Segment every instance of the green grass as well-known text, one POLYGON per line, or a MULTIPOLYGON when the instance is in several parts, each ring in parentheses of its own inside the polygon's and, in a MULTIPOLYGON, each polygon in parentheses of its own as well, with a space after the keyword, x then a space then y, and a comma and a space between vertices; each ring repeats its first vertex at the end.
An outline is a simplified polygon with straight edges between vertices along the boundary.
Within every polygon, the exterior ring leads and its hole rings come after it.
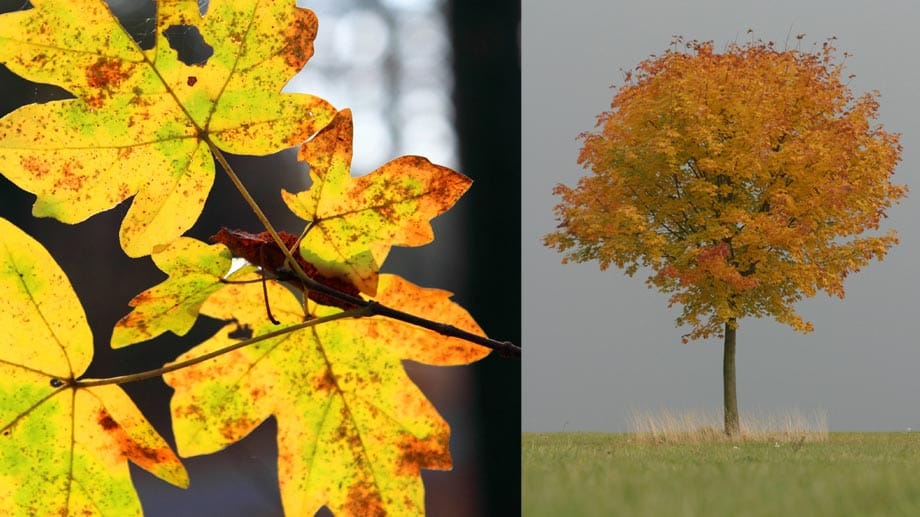
POLYGON ((832 433, 825 442, 657 444, 637 441, 634 435, 591 433, 524 433, 522 438, 523 516, 732 516, 834 516, 920 516, 920 433, 895 433, 832 433))

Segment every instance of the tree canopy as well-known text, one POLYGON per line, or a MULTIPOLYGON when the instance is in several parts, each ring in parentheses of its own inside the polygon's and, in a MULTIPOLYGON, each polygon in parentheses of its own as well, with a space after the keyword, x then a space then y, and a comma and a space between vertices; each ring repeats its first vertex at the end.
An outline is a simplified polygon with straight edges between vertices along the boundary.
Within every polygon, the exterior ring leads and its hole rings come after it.
POLYGON ((650 269, 647 283, 670 295, 670 303, 684 307, 676 323, 691 326, 683 341, 721 334, 724 326, 746 316, 770 316, 804 333, 813 329, 793 308, 795 302, 821 291, 843 298, 845 278, 875 259, 880 260, 897 241, 896 232, 876 232, 888 209, 906 194, 907 188, 890 181, 902 154, 898 136, 878 125, 878 91, 856 96, 849 87, 832 39, 810 51, 777 48, 772 42, 733 43, 717 53, 712 42, 677 40, 663 55, 650 57, 626 74, 625 85, 617 90, 609 110, 598 116, 596 131, 580 135, 583 145, 578 162, 591 171, 572 188, 559 184, 554 191, 562 200, 555 208, 559 229, 543 238, 546 245, 564 253, 563 261, 598 261, 602 270, 613 264, 632 275, 642 266, 650 269))

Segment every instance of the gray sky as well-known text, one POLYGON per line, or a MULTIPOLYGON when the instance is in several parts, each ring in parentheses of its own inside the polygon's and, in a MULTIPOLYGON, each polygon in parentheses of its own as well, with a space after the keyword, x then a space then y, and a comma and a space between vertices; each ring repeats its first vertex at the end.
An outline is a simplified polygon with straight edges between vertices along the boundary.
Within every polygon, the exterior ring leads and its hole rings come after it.
POLYGON ((524 342, 522 427, 524 431, 584 430, 624 432, 630 410, 721 410, 721 339, 698 340, 683 346, 679 337, 688 331, 673 324, 680 308, 667 309, 667 296, 645 286, 642 270, 631 278, 614 268, 601 273, 595 263, 560 265, 560 253, 542 247, 541 236, 554 229, 552 187, 559 182, 572 186, 585 171, 577 165, 578 133, 593 129, 595 115, 608 108, 613 92, 608 86, 623 83, 623 73, 651 54, 663 53, 674 34, 716 42, 716 49, 736 39, 743 42, 747 28, 782 47, 790 30, 791 48, 800 32, 809 44, 836 34, 838 50, 854 54, 847 59, 845 73, 857 74, 850 84, 856 95, 874 89, 881 91, 880 120, 888 130, 901 133, 904 150, 894 181, 914 188, 906 200, 889 212, 888 224, 900 232, 901 242, 882 263, 874 263, 848 279, 844 301, 821 294, 796 306, 801 316, 814 323, 815 331, 805 336, 771 320, 741 319, 738 334, 738 393, 741 412, 826 411, 831 431, 920 429, 920 244, 918 168, 920 164, 920 76, 916 53, 920 4, 908 0, 873 2, 822 0, 699 1, 649 0, 638 2, 594 0, 524 0, 523 5, 523 310, 524 342))

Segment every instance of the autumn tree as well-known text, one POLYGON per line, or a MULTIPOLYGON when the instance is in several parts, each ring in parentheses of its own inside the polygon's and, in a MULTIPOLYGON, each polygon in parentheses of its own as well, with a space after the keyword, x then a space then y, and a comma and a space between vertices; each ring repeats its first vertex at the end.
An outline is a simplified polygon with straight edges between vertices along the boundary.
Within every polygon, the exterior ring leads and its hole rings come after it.
POLYGON ((822 291, 843 298, 845 278, 874 259, 881 260, 898 239, 895 232, 876 234, 886 210, 906 194, 906 187, 892 184, 891 177, 901 155, 900 137, 877 124, 878 92, 854 96, 831 39, 812 51, 778 48, 771 42, 732 43, 718 53, 710 42, 676 40, 663 55, 649 57, 628 74, 612 100, 611 109, 598 116, 596 131, 580 135, 583 144, 578 163, 591 171, 573 188, 558 184, 554 191, 562 200, 555 208, 558 230, 544 237, 545 245, 564 253, 563 263, 597 261, 603 271, 613 264, 631 276, 643 267, 650 272, 646 283, 670 295, 670 304, 683 306, 676 323, 691 328, 682 341, 717 336, 724 338, 723 376, 725 432, 732 437, 741 433, 735 386, 736 332, 740 318, 770 316, 802 333, 810 332, 813 326, 796 313, 794 303, 822 291))

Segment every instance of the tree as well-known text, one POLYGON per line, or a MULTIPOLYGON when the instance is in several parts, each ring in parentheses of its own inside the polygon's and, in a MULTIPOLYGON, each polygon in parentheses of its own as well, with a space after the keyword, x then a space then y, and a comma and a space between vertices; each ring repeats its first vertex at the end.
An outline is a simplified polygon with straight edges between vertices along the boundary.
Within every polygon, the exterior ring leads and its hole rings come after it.
POLYGON ((683 342, 716 335, 725 338, 723 367, 725 432, 732 437, 741 433, 735 388, 735 338, 740 318, 770 316, 802 333, 810 332, 813 326, 797 314, 793 304, 820 291, 843 298, 845 278, 874 259, 880 260, 897 241, 896 232, 874 235, 888 209, 908 192, 906 187, 890 183, 901 154, 900 138, 876 123, 878 91, 856 97, 842 79, 843 63, 837 61, 833 38, 811 52, 776 48, 772 42, 732 43, 721 53, 713 51, 713 43, 677 39, 663 55, 650 57, 626 74, 625 85, 616 92, 610 110, 599 115, 595 132, 582 134, 583 147, 577 162, 591 171, 574 189, 560 184, 553 190, 562 200, 555 208, 558 230, 545 236, 545 245, 564 253, 563 263, 597 261, 603 271, 613 264, 631 276, 641 267, 651 270, 646 283, 670 295, 670 304, 683 306, 677 324, 691 327, 683 342))

